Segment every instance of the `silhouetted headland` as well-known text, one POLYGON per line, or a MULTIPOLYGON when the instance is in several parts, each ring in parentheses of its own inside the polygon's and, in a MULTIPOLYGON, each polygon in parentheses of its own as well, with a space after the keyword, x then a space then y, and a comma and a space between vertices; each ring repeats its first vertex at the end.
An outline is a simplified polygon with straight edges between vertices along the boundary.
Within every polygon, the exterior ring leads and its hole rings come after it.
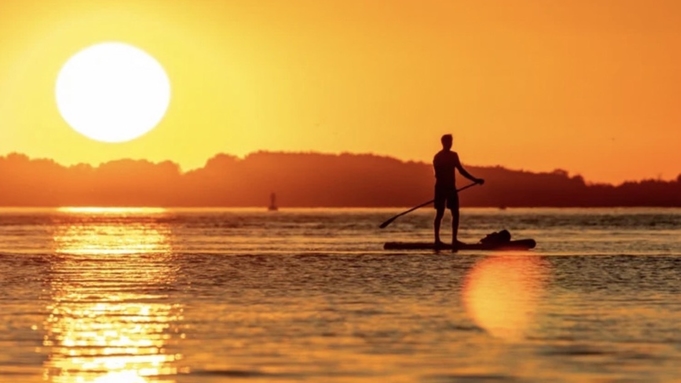
MULTIPOLYGON (((125 159, 108 162, 96 167, 82 164, 66 167, 47 159, 31 159, 21 154, 9 154, 0 158, 0 206, 146 206, 189 207, 258 207, 269 199, 272 189, 286 196, 286 207, 388 207, 411 206, 432 196, 433 172, 431 163, 405 162, 393 158, 368 154, 341 154, 258 152, 241 159, 224 153, 214 156, 200 169, 182 172, 178 165, 169 161, 154 163, 148 161, 125 159)), ((617 185, 588 183, 579 175, 571 176, 564 170, 541 173, 495 167, 466 166, 475 174, 486 179, 487 183, 461 194, 461 205, 471 207, 612 207, 616 206, 681 207, 681 174, 673 181, 645 180, 617 185)), ((467 180, 459 180, 461 186, 467 180)))

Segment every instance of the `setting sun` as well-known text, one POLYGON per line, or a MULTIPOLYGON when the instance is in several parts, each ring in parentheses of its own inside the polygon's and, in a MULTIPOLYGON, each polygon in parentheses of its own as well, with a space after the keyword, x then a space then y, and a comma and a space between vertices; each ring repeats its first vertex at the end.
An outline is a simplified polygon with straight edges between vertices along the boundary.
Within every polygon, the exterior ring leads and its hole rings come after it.
POLYGON ((70 58, 60 71, 56 85, 56 101, 61 115, 73 129, 89 138, 99 141, 112 143, 129 141, 143 135, 155 127, 165 115, 170 99, 170 82, 162 66, 152 57, 142 50, 127 44, 110 42, 95 45, 82 50, 70 58))

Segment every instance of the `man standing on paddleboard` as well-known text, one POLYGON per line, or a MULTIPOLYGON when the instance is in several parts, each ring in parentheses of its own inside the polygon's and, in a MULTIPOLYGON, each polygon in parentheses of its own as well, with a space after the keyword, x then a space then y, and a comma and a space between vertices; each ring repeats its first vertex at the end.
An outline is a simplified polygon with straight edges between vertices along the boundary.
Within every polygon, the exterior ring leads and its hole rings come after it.
POLYGON ((458 241, 459 211, 459 202, 458 195, 455 183, 455 169, 459 171, 461 175, 480 185, 484 184, 484 180, 473 176, 466 171, 461 164, 458 154, 452 150, 453 139, 451 134, 446 134, 441 137, 441 141, 443 149, 434 156, 433 164, 436 177, 434 197, 434 206, 436 210, 436 216, 434 222, 434 229, 435 243, 436 247, 441 246, 442 244, 439 233, 442 219, 445 212, 445 208, 449 208, 452 215, 452 251, 456 252, 461 242, 458 241))

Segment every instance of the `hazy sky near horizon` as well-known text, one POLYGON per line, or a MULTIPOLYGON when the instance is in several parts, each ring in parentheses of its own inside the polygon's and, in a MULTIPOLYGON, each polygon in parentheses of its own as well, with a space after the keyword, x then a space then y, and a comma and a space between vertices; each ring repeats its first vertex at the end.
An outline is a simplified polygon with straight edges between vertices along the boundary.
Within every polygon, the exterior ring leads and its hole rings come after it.
POLYGON ((592 181, 608 182, 659 177, 670 180, 681 173, 681 2, 660 0, 652 2, 620 0, 523 1, 279 0, 206 1, 120 0, 115 2, 3 0, 0 9, 0 155, 12 152, 53 159, 62 164, 93 163, 126 157, 177 161, 185 170, 198 167, 218 152, 242 155, 258 150, 372 153, 428 162, 439 148, 439 136, 451 132, 464 164, 542 171, 561 168, 592 181), (118 144, 98 143, 78 134, 62 120, 55 102, 55 82, 60 69, 73 54, 90 45, 107 41, 127 42, 144 50, 160 61, 171 81, 172 97, 167 115, 153 131, 134 141, 118 144))

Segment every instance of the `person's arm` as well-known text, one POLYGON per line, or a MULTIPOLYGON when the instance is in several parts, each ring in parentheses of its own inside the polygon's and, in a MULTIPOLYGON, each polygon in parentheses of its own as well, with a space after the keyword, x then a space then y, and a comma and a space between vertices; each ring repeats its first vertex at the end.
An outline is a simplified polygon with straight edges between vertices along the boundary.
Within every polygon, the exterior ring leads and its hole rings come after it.
POLYGON ((473 176, 465 170, 461 163, 457 153, 456 158, 456 166, 455 166, 463 176, 472 181, 476 183, 483 184, 484 184, 484 179, 478 178, 477 178, 473 176))

